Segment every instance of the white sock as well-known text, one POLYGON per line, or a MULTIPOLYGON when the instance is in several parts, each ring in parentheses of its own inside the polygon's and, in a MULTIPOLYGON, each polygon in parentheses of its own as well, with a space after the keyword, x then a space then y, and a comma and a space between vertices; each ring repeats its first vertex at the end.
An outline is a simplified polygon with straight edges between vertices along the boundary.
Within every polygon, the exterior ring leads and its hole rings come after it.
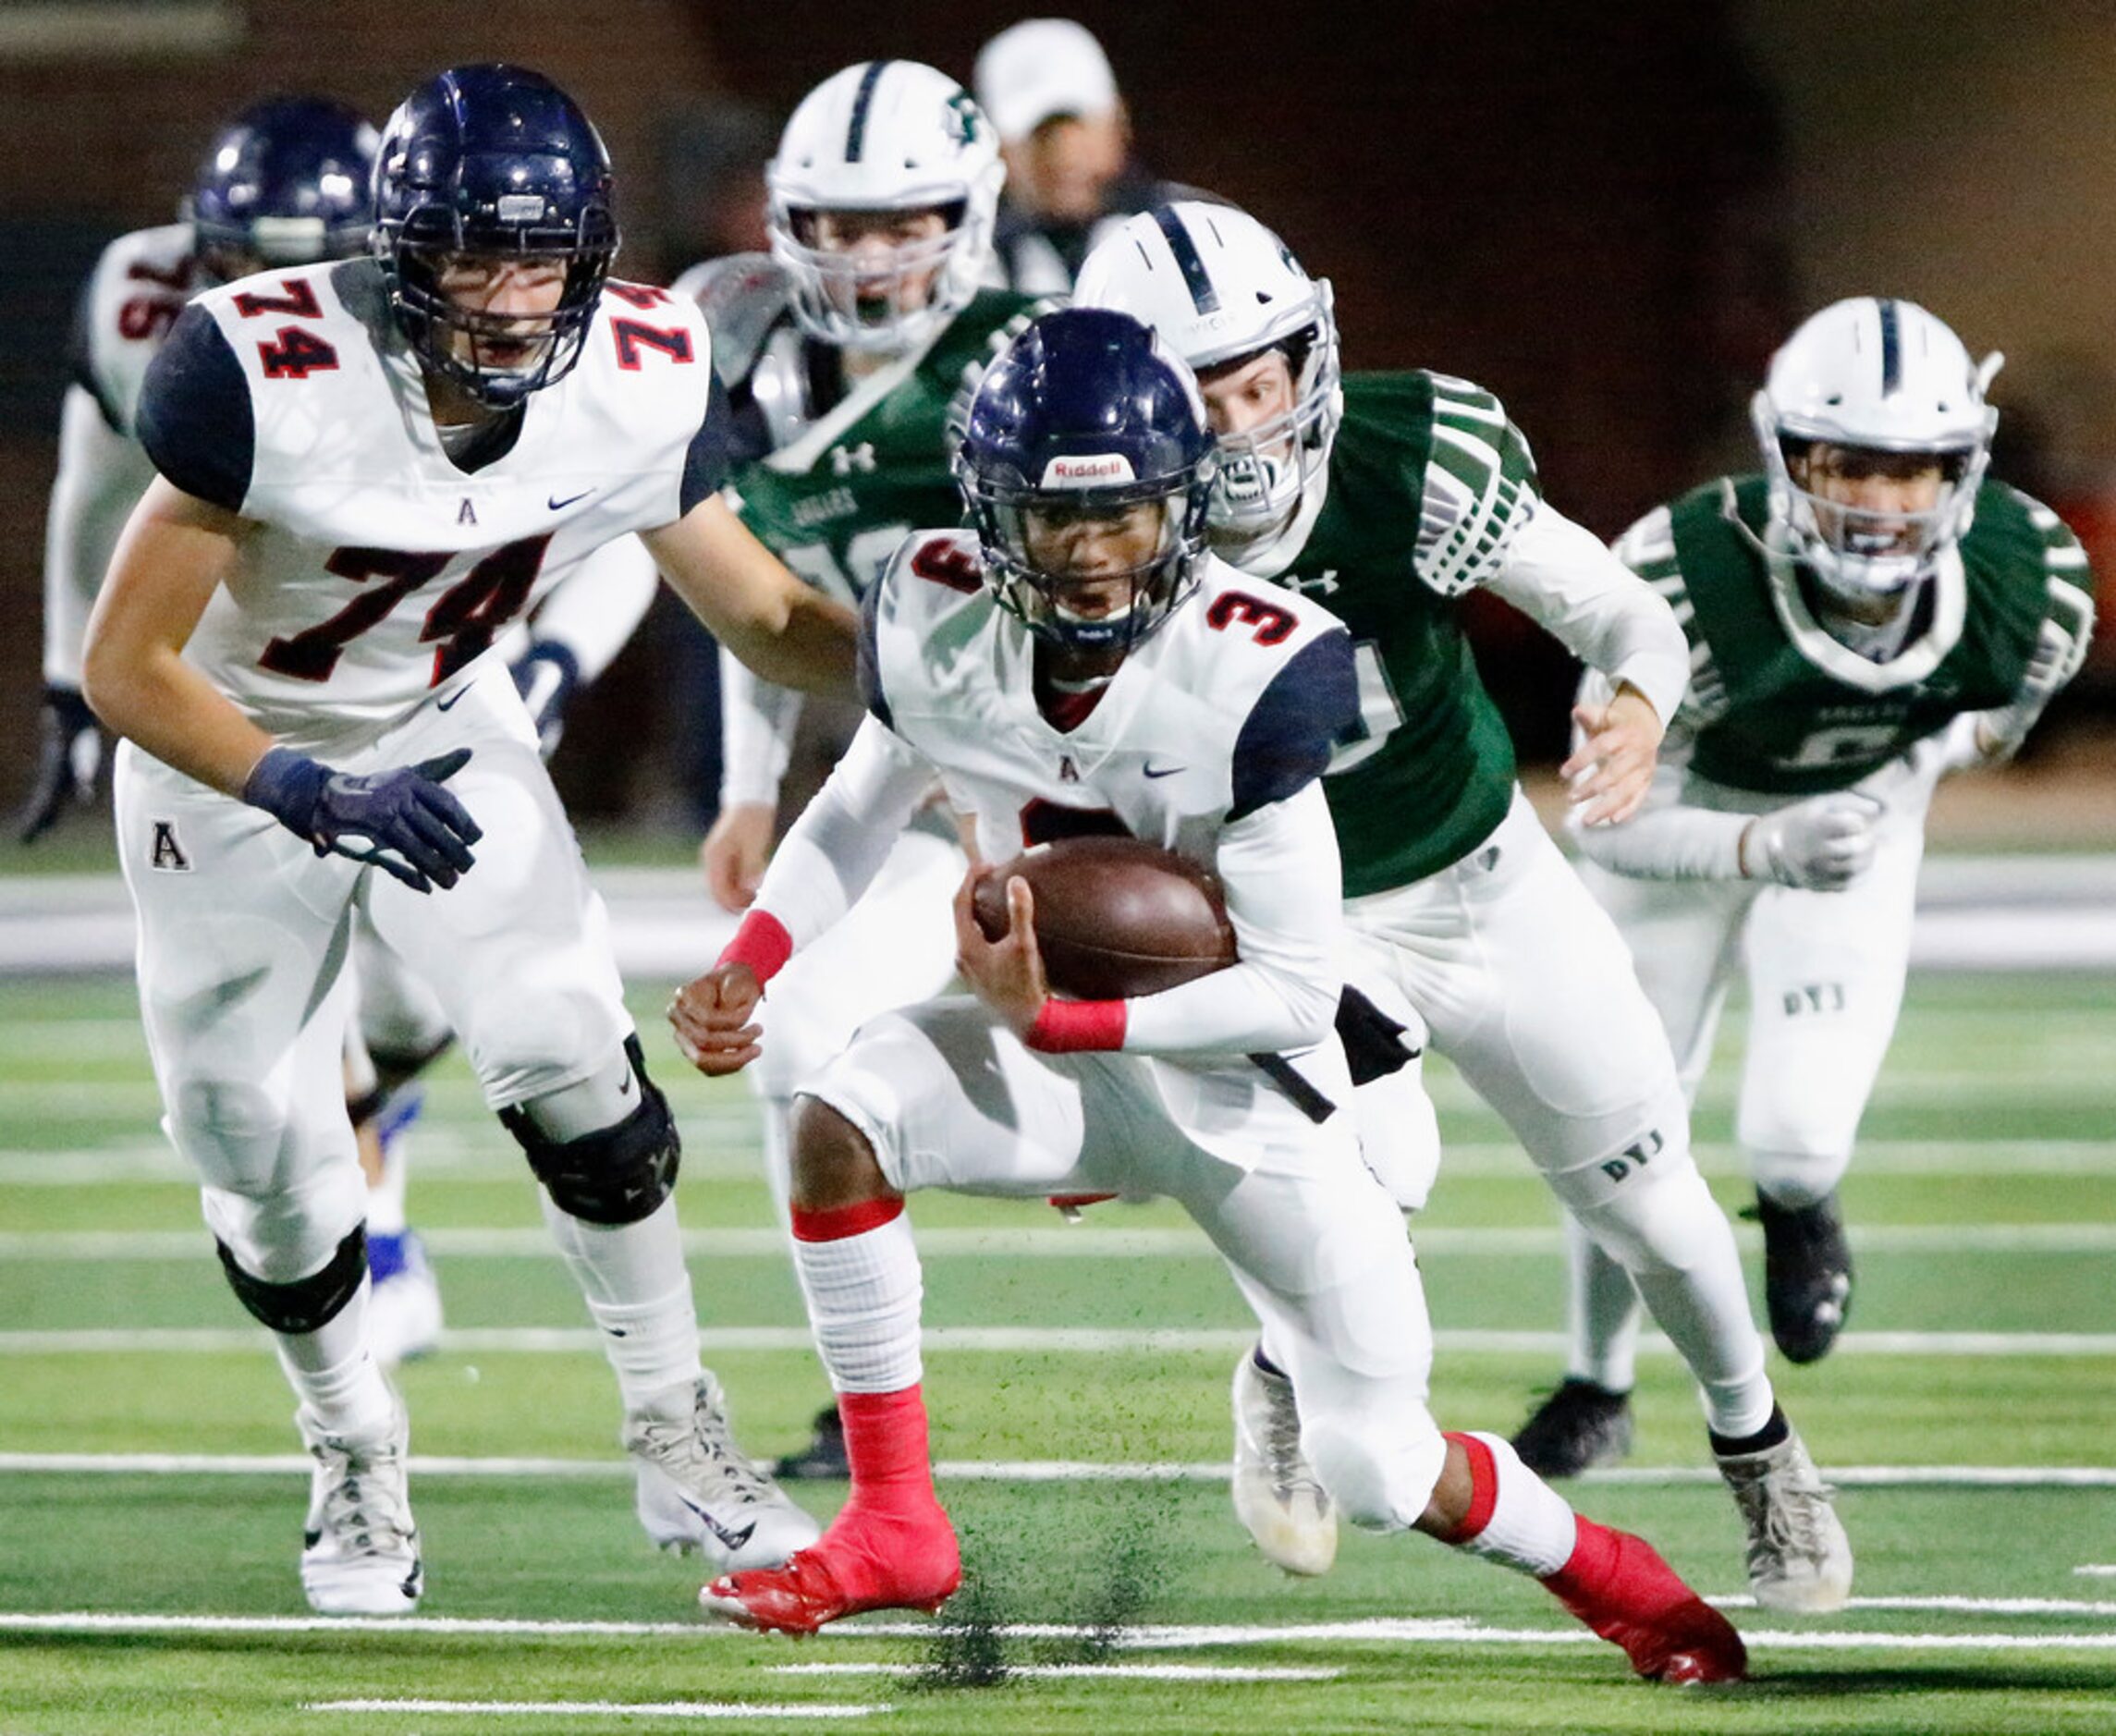
POLYGON ((673 1198, 646 1218, 622 1227, 593 1224, 562 1211, 539 1191, 546 1222, 581 1290, 592 1319, 604 1335, 605 1352, 616 1373, 626 1407, 630 1410, 676 1385, 693 1386, 702 1375, 696 1313, 673 1198))
POLYGON ((1635 1359, 1642 1308, 1637 1292, 1625 1267, 1604 1253, 1575 1218, 1567 1213, 1564 1223, 1568 1256, 1571 1344, 1570 1375, 1592 1381, 1610 1392, 1628 1393, 1635 1383, 1635 1359))
POLYGON ((890 1393, 919 1384, 923 1374, 921 1352, 922 1269, 907 1217, 899 1200, 884 1220, 874 1221, 880 1205, 813 1213, 793 1208, 794 1260, 821 1360, 837 1392, 890 1393))
POLYGON ((1647 1186, 1577 1215, 1604 1250, 1625 1265, 1648 1312, 1681 1354, 1697 1382, 1709 1427, 1733 1438, 1753 1434, 1767 1422, 1776 1402, 1765 1364, 1765 1347, 1754 1319, 1731 1227, 1694 1166, 1662 1173, 1647 1186))
POLYGON ((387 1431, 395 1420, 396 1407, 392 1388, 366 1345, 366 1315, 371 1285, 364 1277, 351 1299, 340 1312, 314 1333, 273 1335, 278 1358, 295 1393, 324 1432, 359 1438, 372 1437, 387 1431))
POLYGON ((1486 1433, 1449 1433, 1449 1439, 1462 1445, 1469 1457, 1473 1479, 1473 1511, 1488 1510, 1483 1525, 1467 1536, 1458 1536, 1453 1547, 1540 1578, 1559 1571, 1571 1558, 1577 1539, 1577 1517, 1568 1502, 1524 1464, 1504 1438, 1486 1433))

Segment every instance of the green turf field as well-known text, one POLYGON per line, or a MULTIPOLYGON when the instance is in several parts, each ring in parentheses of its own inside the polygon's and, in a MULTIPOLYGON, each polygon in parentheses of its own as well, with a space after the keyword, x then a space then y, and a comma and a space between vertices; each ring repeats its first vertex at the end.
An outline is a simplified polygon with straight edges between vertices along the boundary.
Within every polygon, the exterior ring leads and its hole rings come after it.
MULTIPOLYGON (((156 1104, 127 984, 0 981, 0 1736, 671 1730, 731 1720, 771 1730, 842 1721, 902 1731, 2116 1731, 2116 984, 2066 977, 1919 980, 1844 1193, 1861 1265, 1853 1332, 1825 1364, 1782 1372, 1781 1393, 1826 1468, 1840 1471, 1859 1569, 1854 1607, 1827 1620, 1763 1616, 1743 1603, 1739 1522, 1712 1477, 1695 1407, 1671 1355, 1648 1350, 1632 1465, 1571 1490, 1585 1511, 1648 1533, 1749 1634, 1756 1681, 1735 1691, 1682 1692, 1633 1682, 1616 1651, 1584 1637, 1537 1586, 1415 1538, 1350 1537, 1328 1580, 1290 1583, 1254 1556, 1209 1470, 1226 1456, 1225 1386, 1244 1315, 1216 1261, 1168 1207, 1100 1206, 1072 1228, 1044 1210, 922 1196, 934 1441, 972 1578, 961 1622, 862 1625, 802 1646, 728 1633, 697 1617, 695 1567, 649 1551, 630 1514, 613 1388, 540 1223, 521 1163, 454 1060, 441 1067, 417 1141, 412 1202, 446 1286, 451 1342, 404 1373, 431 1590, 412 1623, 317 1622, 294 1574, 304 1482, 276 1365, 222 1284, 190 1187, 155 1131, 156 1104)), ((1436 1065, 1450 1165, 1416 1235, 1440 1340, 1434 1407, 1448 1424, 1510 1430, 1559 1366, 1561 1272, 1553 1207, 1492 1119, 1436 1065)), ((634 1004, 691 1150, 681 1190, 703 1321, 746 1441, 761 1454, 794 1446, 824 1391, 755 1168, 753 1122, 742 1087, 682 1074, 657 1021, 667 985, 640 984, 634 1004)), ((1701 1154, 1730 1208, 1744 1200, 1726 1143, 1732 1079, 1722 1064, 1700 1110, 1701 1154)))

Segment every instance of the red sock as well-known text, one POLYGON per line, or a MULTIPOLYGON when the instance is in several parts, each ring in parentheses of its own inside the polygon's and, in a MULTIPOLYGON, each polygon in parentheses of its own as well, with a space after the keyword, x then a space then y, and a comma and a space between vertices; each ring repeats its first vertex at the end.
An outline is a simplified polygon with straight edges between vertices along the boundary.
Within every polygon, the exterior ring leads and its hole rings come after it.
POLYGON ((931 1476, 928 1428, 921 1385, 887 1393, 842 1393, 838 1400, 851 1473, 851 1493, 845 1511, 877 1517, 924 1518, 939 1507, 931 1476))

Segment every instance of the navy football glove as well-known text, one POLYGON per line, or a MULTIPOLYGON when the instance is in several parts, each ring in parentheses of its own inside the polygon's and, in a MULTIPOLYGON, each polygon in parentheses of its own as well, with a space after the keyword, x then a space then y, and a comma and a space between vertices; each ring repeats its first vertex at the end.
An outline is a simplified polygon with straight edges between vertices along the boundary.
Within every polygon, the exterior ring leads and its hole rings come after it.
POLYGON ((579 662, 571 651, 555 641, 534 642, 510 666, 510 672, 537 731, 540 753, 548 762, 562 737, 565 710, 580 681, 579 662))
POLYGON ((274 748, 256 764, 244 788, 243 800, 269 813, 312 845, 318 856, 333 851, 380 867, 417 892, 452 887, 474 860, 469 846, 478 841, 483 832, 459 801, 440 786, 468 763, 471 752, 466 748, 412 765, 365 775, 347 775, 287 748, 274 748))
POLYGON ((104 746, 98 722, 77 688, 48 683, 43 697, 42 729, 36 784, 16 820, 18 837, 24 844, 33 843, 57 823, 69 804, 84 805, 93 801, 104 746))

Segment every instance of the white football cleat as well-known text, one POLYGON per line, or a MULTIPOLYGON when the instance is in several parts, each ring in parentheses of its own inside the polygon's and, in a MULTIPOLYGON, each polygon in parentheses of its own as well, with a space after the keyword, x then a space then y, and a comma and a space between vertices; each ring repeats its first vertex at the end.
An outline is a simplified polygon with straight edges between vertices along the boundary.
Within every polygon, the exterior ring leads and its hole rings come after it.
POLYGON ((1301 1448, 1299 1417, 1291 1381, 1284 1374, 1260 1367, 1254 1353, 1242 1354, 1233 1376, 1234 1458, 1231 1491, 1236 1514, 1266 1557, 1290 1575, 1321 1576, 1333 1566, 1338 1545, 1338 1519, 1331 1500, 1301 1448))
POLYGON ((295 1421, 315 1462, 300 1566, 302 1585, 312 1608, 327 1615, 392 1616, 415 1611, 422 1590, 422 1566, 408 1495, 409 1426, 401 1400, 398 1400, 389 1430, 374 1439, 325 1433, 304 1404, 295 1421))
POLYGON ((658 1547, 684 1552, 699 1549, 723 1572, 776 1568, 821 1535, 815 1521, 784 1494, 769 1474, 748 1460, 733 1443, 718 1383, 709 1372, 694 1384, 671 1388, 628 1415, 620 1439, 637 1461, 637 1511, 642 1526, 658 1547))
POLYGON ((1788 1613, 1823 1613, 1841 1609, 1849 1598, 1854 1564, 1849 1540, 1831 1503, 1835 1491, 1824 1482, 1797 1432, 1790 1432, 1784 1441, 1757 1452, 1718 1456, 1718 1465, 1740 1509, 1748 1534, 1746 1563, 1752 1589, 1760 1608, 1788 1613))
POLYGON ((371 1351, 384 1369, 433 1351, 438 1345, 443 1326, 443 1307, 437 1284, 416 1233, 407 1230, 394 1236, 372 1236, 368 1239, 372 1284, 368 1315, 371 1351))

